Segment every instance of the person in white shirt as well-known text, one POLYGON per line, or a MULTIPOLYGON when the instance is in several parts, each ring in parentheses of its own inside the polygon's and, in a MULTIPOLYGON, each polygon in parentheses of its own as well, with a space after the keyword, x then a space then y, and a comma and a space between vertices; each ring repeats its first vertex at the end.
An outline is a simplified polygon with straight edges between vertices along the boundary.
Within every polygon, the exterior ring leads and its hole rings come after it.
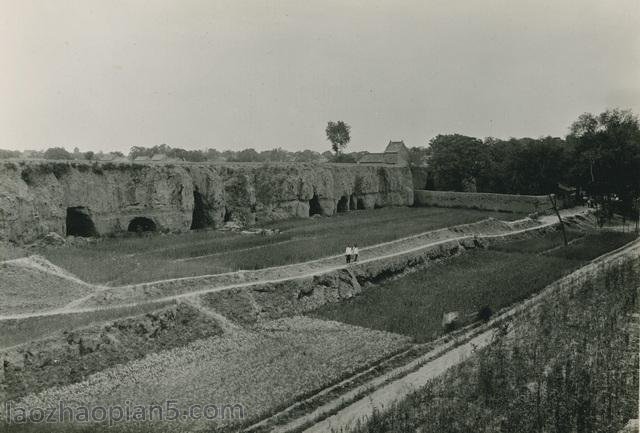
POLYGON ((353 262, 357 262, 358 260, 359 250, 356 244, 354 244, 354 246, 352 248, 352 256, 353 262))
POLYGON ((345 252, 346 263, 349 264, 351 260, 352 250, 353 249, 349 246, 347 246, 345 252))

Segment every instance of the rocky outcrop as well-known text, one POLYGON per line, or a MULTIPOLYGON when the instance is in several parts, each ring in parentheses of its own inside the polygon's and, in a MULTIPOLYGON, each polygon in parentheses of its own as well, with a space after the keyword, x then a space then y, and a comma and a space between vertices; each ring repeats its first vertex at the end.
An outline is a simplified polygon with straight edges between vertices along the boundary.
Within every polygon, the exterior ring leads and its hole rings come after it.
POLYGON ((246 225, 294 217, 307 217, 317 214, 329 216, 337 212, 378 207, 413 204, 413 188, 411 172, 408 168, 337 164, 152 164, 23 161, 18 162, 9 161, 0 165, 0 240, 15 242, 29 242, 49 233, 85 235, 89 233, 103 236, 128 231, 181 231, 207 227, 218 228, 230 220, 246 225))

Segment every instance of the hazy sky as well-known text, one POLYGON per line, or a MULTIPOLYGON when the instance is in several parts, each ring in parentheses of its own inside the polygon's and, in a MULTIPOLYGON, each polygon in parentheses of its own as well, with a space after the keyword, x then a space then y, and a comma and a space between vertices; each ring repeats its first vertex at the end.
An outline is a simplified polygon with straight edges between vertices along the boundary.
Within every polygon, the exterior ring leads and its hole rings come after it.
POLYGON ((583 111, 599 113, 608 107, 630 108, 640 114, 640 0, 514 0, 344 1, 90 0, 0 0, 0 148, 37 149, 62 145, 69 149, 126 151, 133 145, 150 146, 165 143, 175 147, 233 149, 253 147, 260 151, 271 148, 328 150, 324 129, 328 120, 344 120, 352 126, 351 150, 380 151, 389 139, 404 139, 408 146, 423 145, 437 133, 461 133, 479 137, 564 136, 570 123, 583 111))

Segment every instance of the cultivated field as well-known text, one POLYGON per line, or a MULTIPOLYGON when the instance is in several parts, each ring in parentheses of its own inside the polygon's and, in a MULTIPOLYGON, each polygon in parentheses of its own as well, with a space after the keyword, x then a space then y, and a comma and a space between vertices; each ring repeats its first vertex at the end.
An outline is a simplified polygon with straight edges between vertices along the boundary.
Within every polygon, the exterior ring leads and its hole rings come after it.
MULTIPOLYGON (((270 414, 278 408, 355 372, 378 360, 408 347, 409 339, 398 335, 330 322, 301 317, 294 317, 265 323, 253 329, 230 329, 223 335, 196 341, 184 347, 149 355, 143 359, 97 373, 85 381, 72 385, 52 388, 18 401, 17 405, 47 406, 61 401, 92 406, 98 405, 119 404, 126 400, 147 404, 175 400, 181 410, 194 403, 241 404, 245 407, 245 418, 219 422, 218 426, 245 423, 270 414)), ((172 423, 172 431, 200 431, 214 427, 216 423, 202 421, 189 423, 172 423)), ((118 431, 148 431, 152 427, 146 423, 117 425, 118 431)))
MULTIPOLYGON (((170 399, 182 407, 203 403, 244 405, 245 418, 220 421, 192 420, 171 424, 172 431, 208 431, 219 426, 229 431, 264 419, 307 397, 314 398, 332 385, 338 388, 320 399, 336 398, 357 384, 351 377, 357 373, 372 377, 425 354, 426 347, 443 334, 441 322, 443 312, 461 311, 463 325, 478 322, 478 309, 488 306, 494 311, 512 306, 594 258, 633 240, 635 234, 590 230, 587 216, 571 219, 570 246, 565 248, 552 218, 505 223, 497 219, 515 220, 519 215, 470 210, 423 208, 390 208, 371 211, 357 211, 335 217, 279 222, 265 227, 282 230, 274 236, 205 231, 186 234, 105 239, 97 243, 65 248, 45 248, 38 251, 60 268, 33 258, 4 263, 3 281, 14 288, 1 287, 0 294, 12 303, 0 313, 30 313, 1 320, 5 386, 1 391, 19 405, 41 407, 63 400, 70 405, 116 405, 126 400, 141 404, 160 404, 170 399), (344 267, 343 246, 355 242, 361 247, 361 264, 344 267), (156 281, 178 277, 197 277, 176 280, 156 281)), ((120 423, 116 431, 164 431, 166 423, 120 423)), ((298 415, 314 409, 311 402, 292 411, 298 415)), ((64 432, 83 427, 50 426, 64 432)))
POLYGON ((601 278, 587 282, 579 288, 545 300, 537 311, 513 329, 497 336, 493 343, 474 357, 435 380, 384 415, 375 416, 353 432, 370 433, 417 431, 428 433, 446 433, 476 431, 541 432, 586 431, 616 433, 631 419, 637 417, 638 399, 638 306, 639 274, 637 268, 612 266, 601 278))
POLYGON ((262 228, 279 229, 281 233, 274 236, 244 235, 232 232, 208 231, 195 231, 188 233, 157 236, 106 239, 96 244, 67 248, 48 248, 39 252, 53 263, 66 269, 88 282, 112 285, 118 285, 205 274, 213 274, 296 263, 342 253, 347 244, 356 243, 361 247, 380 243, 419 233, 446 227, 474 222, 489 217, 505 220, 523 218, 518 214, 462 209, 416 208, 379 208, 372 211, 354 211, 326 218, 288 220, 261 226, 262 228))
POLYGON ((571 237, 585 236, 567 248, 557 249, 562 243, 562 235, 557 231, 542 237, 500 244, 489 250, 477 250, 392 280, 370 287, 360 297, 338 304, 329 304, 311 314, 316 317, 412 336, 419 342, 430 341, 443 333, 441 323, 443 312, 459 311, 464 318, 463 322, 473 321, 481 308, 487 306, 495 311, 527 297, 580 266, 586 261, 621 246, 635 238, 634 234, 614 233, 610 232, 586 235, 571 231, 571 237))

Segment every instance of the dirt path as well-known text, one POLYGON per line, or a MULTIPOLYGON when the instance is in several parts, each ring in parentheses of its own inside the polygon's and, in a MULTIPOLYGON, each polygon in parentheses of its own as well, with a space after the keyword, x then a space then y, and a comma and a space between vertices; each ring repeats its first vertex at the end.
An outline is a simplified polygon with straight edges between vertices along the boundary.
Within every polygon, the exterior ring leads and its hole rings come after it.
MULTIPOLYGON (((447 370, 473 356, 476 351, 488 345, 492 340, 497 324, 530 308, 551 293, 564 288, 571 282, 587 280, 607 264, 640 258, 640 239, 602 256, 563 278, 553 283, 538 294, 497 316, 484 326, 461 335, 456 338, 458 345, 452 341, 443 344, 408 364, 391 371, 351 390, 337 398, 286 424, 274 427, 271 432, 285 433, 296 430, 315 422, 312 426, 306 429, 304 433, 321 433, 333 431, 347 431, 368 418, 376 411, 380 411, 391 407, 447 370)), ((254 426, 265 424, 264 420, 254 426)))
MULTIPOLYGON (((259 284, 281 283, 288 280, 312 277, 333 271, 347 268, 342 255, 336 255, 305 262, 254 270, 162 280, 139 284, 115 287, 95 286, 94 293, 72 302, 61 308, 47 311, 0 316, 0 320, 20 319, 61 314, 98 311, 114 307, 135 306, 145 302, 170 301, 207 293, 248 287, 259 284), (136 299, 131 293, 146 294, 149 288, 169 285, 173 287, 181 283, 189 284, 189 290, 183 293, 140 299, 136 299), (92 303, 97 297, 106 294, 126 294, 125 298, 103 305, 92 303), (126 297, 132 298, 130 303, 126 297)), ((466 240, 475 236, 481 239, 487 239, 532 231, 557 224, 556 217, 543 217, 533 226, 528 226, 523 229, 512 229, 522 221, 507 222, 496 220, 484 221, 427 232, 362 248, 359 263, 367 263, 391 258, 449 242, 466 240)), ((569 217, 584 213, 584 208, 563 210, 563 216, 569 217)), ((57 275, 74 280, 81 280, 60 271, 57 275)))

